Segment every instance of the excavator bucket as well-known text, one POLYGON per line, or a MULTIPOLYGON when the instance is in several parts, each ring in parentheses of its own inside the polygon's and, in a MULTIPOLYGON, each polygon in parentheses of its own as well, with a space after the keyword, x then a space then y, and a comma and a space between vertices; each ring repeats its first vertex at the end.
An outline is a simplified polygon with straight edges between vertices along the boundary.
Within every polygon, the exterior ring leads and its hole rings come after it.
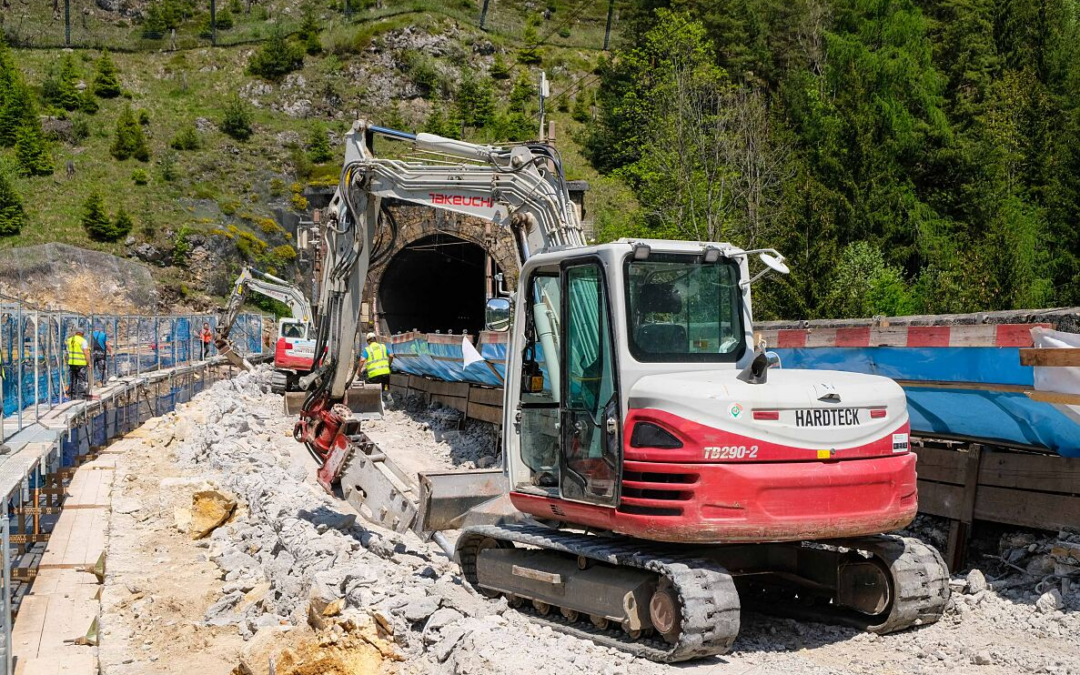
POLYGON ((215 343, 218 350, 218 353, 235 366, 247 370, 252 370, 253 366, 243 355, 238 352, 230 341, 226 340, 219 340, 215 343))
POLYGON ((383 406, 382 389, 380 385, 367 383, 360 381, 354 381, 351 387, 347 390, 344 403, 360 420, 382 419, 384 411, 383 406))

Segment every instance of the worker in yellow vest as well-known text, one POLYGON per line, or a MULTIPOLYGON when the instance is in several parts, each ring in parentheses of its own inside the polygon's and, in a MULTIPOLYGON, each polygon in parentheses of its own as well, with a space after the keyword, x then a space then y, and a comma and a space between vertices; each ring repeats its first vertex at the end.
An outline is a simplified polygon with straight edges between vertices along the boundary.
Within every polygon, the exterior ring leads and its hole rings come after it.
POLYGON ((67 360, 69 367, 69 388, 68 392, 69 398, 75 398, 79 396, 89 394, 86 390, 86 370, 90 360, 90 353, 89 344, 84 335, 84 329, 76 328, 75 333, 66 340, 67 360))
POLYGON ((381 385, 383 391, 388 389, 393 356, 388 351, 386 346, 378 342, 375 332, 368 332, 367 337, 367 346, 363 351, 359 366, 359 371, 365 373, 367 382, 381 385))

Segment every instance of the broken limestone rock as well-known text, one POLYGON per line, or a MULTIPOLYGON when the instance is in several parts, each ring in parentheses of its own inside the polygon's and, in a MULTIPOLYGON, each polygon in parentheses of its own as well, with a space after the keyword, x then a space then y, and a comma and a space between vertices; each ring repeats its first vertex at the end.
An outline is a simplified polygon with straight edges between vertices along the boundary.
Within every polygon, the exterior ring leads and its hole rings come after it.
POLYGON ((1057 588, 1053 588, 1041 595, 1036 602, 1036 607, 1039 612, 1044 614, 1059 610, 1065 606, 1060 592, 1057 588))
POLYGON ((988 586, 985 576, 979 569, 972 569, 967 576, 967 593, 971 595, 975 595, 983 591, 987 590, 988 586))
POLYGON ((414 623, 425 620, 439 609, 440 599, 428 596, 410 602, 404 607, 403 614, 406 620, 414 623))
POLYGON ((228 519, 236 508, 236 500, 231 494, 218 490, 203 490, 193 494, 192 501, 190 531, 193 539, 200 539, 207 536, 228 519))

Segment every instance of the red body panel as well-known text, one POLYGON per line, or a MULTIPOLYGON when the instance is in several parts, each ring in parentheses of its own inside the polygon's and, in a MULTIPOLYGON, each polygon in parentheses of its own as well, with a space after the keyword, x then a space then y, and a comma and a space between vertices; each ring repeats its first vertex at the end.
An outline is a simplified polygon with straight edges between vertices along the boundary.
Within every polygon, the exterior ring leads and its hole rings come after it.
POLYGON ((275 352, 274 365, 276 369, 283 370, 294 370, 298 372, 305 373, 311 371, 313 363, 313 358, 309 355, 290 355, 288 352, 292 349, 292 344, 285 338, 279 338, 275 347, 275 352))
MULTIPOLYGON (((841 458, 818 459, 814 450, 780 446, 720 432, 683 419, 678 434, 685 448, 674 450, 625 448, 621 493, 618 507, 598 506, 511 491, 511 499, 516 509, 544 518, 590 526, 648 540, 693 543, 729 543, 794 541, 862 536, 895 530, 909 523, 917 513, 916 456, 907 451, 892 452, 891 434, 864 446, 842 450, 841 458), (758 459, 703 461, 702 447, 715 444, 760 446, 758 459)), ((664 428, 671 428, 680 418, 659 411, 632 410, 628 420, 664 418, 664 428)), ((909 433, 906 422, 894 433, 909 433)))

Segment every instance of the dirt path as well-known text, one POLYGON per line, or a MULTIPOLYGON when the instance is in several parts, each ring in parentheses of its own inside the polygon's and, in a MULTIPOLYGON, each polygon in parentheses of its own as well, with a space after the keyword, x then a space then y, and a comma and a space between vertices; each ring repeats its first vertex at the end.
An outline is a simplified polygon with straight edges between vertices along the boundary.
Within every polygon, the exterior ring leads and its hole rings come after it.
MULTIPOLYGON (((277 675, 328 673, 537 673, 627 675, 691 673, 744 674, 893 673, 1080 674, 1080 650, 1074 640, 1080 629, 1080 593, 1059 575, 1015 575, 990 580, 954 578, 955 594, 944 619, 935 625, 884 637, 744 612, 742 631, 731 654, 690 664, 657 665, 537 626, 499 601, 484 600, 463 582, 457 568, 434 546, 357 522, 351 508, 326 496, 312 481, 313 461, 290 437, 291 422, 280 413, 281 398, 267 393, 264 373, 217 384, 150 434, 155 443, 125 454, 114 498, 114 518, 103 614, 103 673, 266 673, 273 658, 277 675), (204 480, 234 494, 240 505, 232 521, 201 541, 193 541, 172 523, 175 509, 185 507, 204 480), (1061 606, 1036 608, 1044 592, 1061 589, 1061 606)), ((416 470, 485 464, 492 448, 483 430, 464 430, 423 410, 397 410, 368 430, 386 452, 416 470)), ((1043 545, 1025 543, 1036 563, 1043 545)))

